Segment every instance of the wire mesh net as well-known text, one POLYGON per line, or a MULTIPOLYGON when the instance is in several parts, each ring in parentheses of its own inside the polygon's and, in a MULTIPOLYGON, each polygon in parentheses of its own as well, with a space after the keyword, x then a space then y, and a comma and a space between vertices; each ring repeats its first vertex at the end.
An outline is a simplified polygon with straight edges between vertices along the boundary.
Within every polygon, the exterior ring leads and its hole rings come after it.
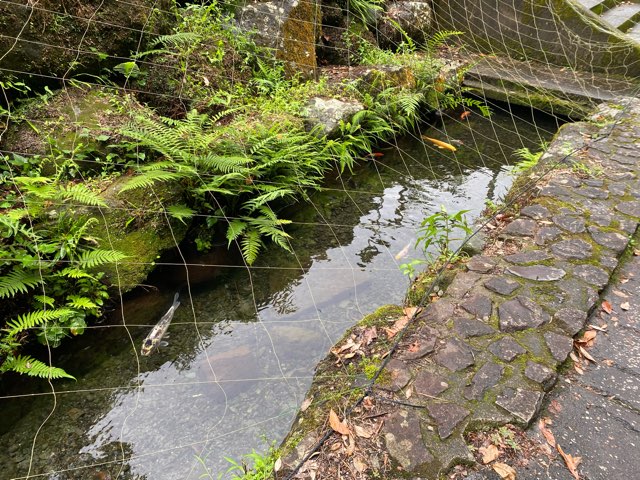
MULTIPOLYGON (((406 302, 409 283, 427 253, 415 246, 423 220, 443 207, 449 212, 465 210, 470 223, 484 214, 496 215, 513 181, 513 165, 543 149, 564 122, 584 117, 597 103, 636 93, 639 45, 585 7, 569 2, 390 2, 369 1, 232 3, 148 1, 0 1, 0 83, 3 95, 0 113, 0 225, 3 235, 0 265, 2 393, 3 422, 0 446, 4 478, 196 478, 238 474, 242 466, 228 462, 254 450, 264 452, 285 437, 313 379, 315 366, 350 327, 380 306, 406 302), (179 292, 180 303, 160 347, 149 356, 140 355, 143 342, 179 292), (333 119, 332 132, 316 127, 336 112, 325 108, 319 120, 310 113, 310 99, 337 99, 353 111, 333 119)), ((415 303, 423 305, 439 292, 439 276, 415 303)), ((518 188, 529 190, 543 175, 518 188)))

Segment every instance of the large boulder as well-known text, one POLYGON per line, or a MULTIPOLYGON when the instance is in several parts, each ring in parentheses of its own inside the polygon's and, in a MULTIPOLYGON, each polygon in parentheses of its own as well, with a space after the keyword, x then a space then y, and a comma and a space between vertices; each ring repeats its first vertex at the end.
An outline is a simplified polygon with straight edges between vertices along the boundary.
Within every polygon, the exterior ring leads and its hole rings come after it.
POLYGON ((434 19, 433 11, 430 2, 420 1, 397 1, 390 4, 385 13, 381 18, 378 25, 379 31, 378 41, 384 48, 391 48, 398 45, 405 40, 404 33, 418 44, 425 44, 427 40, 432 32, 434 19))
POLYGON ((168 12, 172 4, 171 0, 129 0, 125 3, 117 0, 106 0, 99 2, 88 0, 42 0, 35 2, 28 0, 17 0, 10 2, 0 2, 0 72, 11 73, 23 79, 32 76, 31 81, 39 83, 50 83, 60 77, 70 78, 70 73, 87 72, 98 74, 103 67, 111 67, 145 46, 147 37, 151 34, 164 31, 172 17, 168 12))
POLYGON ((366 108, 360 103, 355 101, 344 101, 333 98, 328 99, 319 97, 313 97, 308 102, 305 114, 306 114, 305 125, 309 130, 319 127, 320 133, 331 137, 337 134, 340 126, 340 122, 347 122, 358 112, 366 108))
POLYGON ((291 76, 300 75, 304 78, 313 78, 316 74, 316 42, 320 35, 321 23, 320 0, 276 0, 272 1, 249 3, 240 8, 237 13, 238 24, 242 30, 254 33, 254 39, 258 45, 274 49, 276 53, 276 57, 284 61, 287 74, 291 76))

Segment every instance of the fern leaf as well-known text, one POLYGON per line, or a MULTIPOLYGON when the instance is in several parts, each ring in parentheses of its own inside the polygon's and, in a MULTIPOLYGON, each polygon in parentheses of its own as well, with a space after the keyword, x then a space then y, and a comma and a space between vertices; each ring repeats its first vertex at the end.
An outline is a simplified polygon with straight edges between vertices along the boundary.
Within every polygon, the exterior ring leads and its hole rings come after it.
POLYGON ((58 308, 60 309, 36 310, 17 316, 18 317, 7 322, 8 331, 10 336, 13 336, 23 331, 33 328, 49 321, 64 317, 72 314, 74 312, 67 308, 58 308))
POLYGON ((95 278, 94 276, 81 269, 73 267, 68 267, 56 273, 57 276, 67 277, 72 279, 87 278, 95 278))
POLYGON ((245 221, 239 219, 235 219, 230 222, 226 233, 226 237, 228 241, 229 247, 233 241, 234 241, 244 232, 248 225, 245 221))
POLYGON ((124 253, 114 250, 94 249, 96 250, 87 251, 83 252, 78 260, 81 266, 88 269, 104 264, 117 262, 128 257, 124 253))
POLYGON ((183 223, 185 218, 190 218, 194 216, 197 212, 183 204, 179 204, 177 205, 173 205, 167 208, 167 212, 170 216, 179 220, 183 223))
POLYGON ((150 43, 150 47, 154 48, 160 45, 167 47, 188 47, 199 41, 202 37, 198 34, 193 32, 177 32, 177 33, 159 36, 150 43))
POLYGON ((85 205, 106 207, 107 205, 105 201, 98 195, 91 191, 83 184, 72 184, 60 189, 59 198, 64 199, 72 199, 85 205))
POLYGON ((177 180, 183 177, 184 175, 180 173, 161 170, 148 170, 143 172, 139 175, 132 178, 122 187, 119 193, 122 193, 134 189, 153 186, 157 182, 164 182, 173 180, 177 180))
POLYGON ((255 261, 261 248, 263 247, 263 244, 260 233, 254 229, 247 229, 244 233, 240 243, 243 256, 245 259, 248 265, 252 265, 255 261))
POLYGON ((212 154, 209 154, 198 160, 210 169, 219 171, 223 173, 240 172, 247 172, 247 167, 253 160, 247 157, 231 156, 220 156, 212 154))
POLYGON ((85 310, 98 308, 98 305, 86 297, 75 295, 69 295, 67 305, 72 308, 81 310, 85 310))
POLYGON ((13 271, 4 276, 0 277, 0 298, 7 298, 15 295, 18 293, 27 293, 29 289, 36 286, 41 282, 41 278, 33 273, 21 269, 16 267, 13 271))
POLYGON ((47 365, 41 361, 28 356, 19 356, 18 357, 6 360, 2 367, 2 371, 12 371, 34 377, 49 379, 53 379, 68 378, 76 380, 73 376, 69 374, 60 368, 47 365))
POLYGON ((243 205, 243 209, 247 210, 250 213, 254 211, 260 207, 276 199, 294 195, 295 192, 293 190, 286 188, 277 188, 276 190, 270 191, 259 196, 253 199, 246 201, 243 205))

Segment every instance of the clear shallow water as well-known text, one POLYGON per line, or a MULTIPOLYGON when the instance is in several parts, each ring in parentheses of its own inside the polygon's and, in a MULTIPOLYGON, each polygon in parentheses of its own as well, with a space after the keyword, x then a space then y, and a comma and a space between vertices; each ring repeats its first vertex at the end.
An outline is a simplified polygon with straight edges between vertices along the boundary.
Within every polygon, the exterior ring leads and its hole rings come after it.
MULTIPOLYGON (((159 280, 160 290, 127 302, 110 325, 99 326, 77 340, 55 362, 77 377, 78 382, 55 382, 55 396, 48 385, 21 384, 0 396, 0 478, 22 478, 29 473, 36 478, 65 479, 146 478, 150 480, 199 478, 204 471, 196 455, 217 473, 227 469, 223 456, 235 457, 267 446, 262 437, 277 443, 283 438, 311 382, 315 365, 349 327, 382 304, 401 303, 408 284, 397 265, 421 256, 412 250, 420 220, 444 205, 450 212, 468 208, 470 221, 482 211, 486 199, 497 200, 510 186, 509 164, 514 164, 513 150, 525 146, 536 149, 543 140, 549 140, 557 124, 537 116, 535 129, 524 116, 520 121, 497 111, 490 122, 473 115, 469 124, 452 121, 423 133, 436 139, 448 137, 462 142, 455 155, 411 138, 401 139, 395 148, 382 150, 385 156, 365 163, 353 173, 330 181, 325 191, 312 196, 310 204, 292 207, 295 222, 291 227, 293 255, 270 248, 249 271, 243 266, 216 267, 217 276, 200 275, 199 284, 191 269, 192 288, 182 288, 182 304, 173 319, 168 346, 147 359, 136 355, 142 340, 171 302, 175 285, 184 274, 184 266, 164 270, 159 280)), ((200 263, 219 264, 220 260, 207 256, 200 263)))

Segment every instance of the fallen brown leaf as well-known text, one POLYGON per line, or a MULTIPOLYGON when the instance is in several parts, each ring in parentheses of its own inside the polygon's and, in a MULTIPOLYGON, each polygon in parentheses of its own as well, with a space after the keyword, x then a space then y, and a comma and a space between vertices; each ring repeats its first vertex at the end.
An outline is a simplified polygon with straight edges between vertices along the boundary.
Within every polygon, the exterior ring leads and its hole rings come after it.
POLYGON ((630 305, 629 302, 624 302, 620 304, 620 308, 623 310, 628 311, 630 309, 630 305))
POLYGON ((560 403, 556 400, 555 399, 551 401, 549 405, 549 411, 554 414, 560 413, 562 409, 562 407, 560 403))
POLYGON ((373 326, 366 328, 363 334, 363 341, 365 346, 368 346, 373 340, 377 338, 378 335, 376 326, 373 326))
POLYGON ((633 255, 636 256, 640 256, 640 249, 634 249, 633 251, 633 255))
POLYGON ((359 473, 363 473, 367 468, 367 466, 365 462, 359 457, 355 457, 353 460, 354 467, 359 473))
POLYGON ((280 457, 278 457, 278 458, 275 462, 273 467, 275 472, 278 472, 282 467, 282 461, 280 457))
POLYGON ((363 438, 367 438, 367 439, 372 437, 372 432, 365 428, 357 425, 355 425, 354 428, 356 435, 363 438))
POLYGON ((579 343, 588 343, 595 339, 598 333, 594 330, 587 330, 579 341, 581 342, 579 343))
POLYGON ((578 346, 578 349, 581 354, 582 355, 587 359, 594 363, 597 363, 595 359, 581 346, 578 346))
POLYGON ((629 296, 629 295, 621 291, 614 289, 612 289, 612 293, 617 296, 623 298, 628 298, 629 296))
POLYGON ((352 433, 346 423, 341 421, 335 412, 331 409, 329 413, 329 423, 331 428, 338 433, 342 435, 349 435, 352 433))
POLYGON ((588 325, 589 328, 597 330, 602 332, 606 332, 607 330, 607 325, 599 326, 592 324, 588 325))
POLYGON ((559 444, 557 444, 556 448, 562 457, 568 469, 573 476, 576 480, 580 480, 580 477, 577 468, 581 461, 581 457, 574 457, 571 455, 564 452, 559 444))
POLYGON ((576 363, 580 363, 580 360, 574 352, 571 352, 569 355, 571 359, 572 360, 576 363))
POLYGON ((404 315, 410 318, 413 317, 414 314, 419 313, 420 309, 420 307, 404 307, 403 310, 404 315))
POLYGON ((495 472, 504 480, 516 480, 516 471, 510 466, 504 463, 496 462, 492 466, 495 472))
POLYGON ((312 399, 310 398, 306 398, 301 405, 300 409, 302 412, 306 411, 311 404, 312 403, 312 399))
POLYGON ((582 375, 584 374, 584 370, 577 364, 575 364, 574 367, 575 371, 579 374, 582 375))
POLYGON ((392 327, 384 328, 387 335, 390 340, 392 338, 407 325, 409 321, 409 317, 403 316, 394 322, 394 324, 392 327))
POLYGON ((547 424, 549 420, 548 418, 541 418, 538 423, 538 427, 545 438, 548 444, 552 447, 556 447, 556 441, 554 436, 552 432, 547 428, 547 424))
POLYGON ((613 310, 612 307, 611 303, 605 300, 605 301, 602 302, 601 306, 603 311, 604 311, 609 314, 611 314, 613 310))
POLYGON ((491 444, 486 447, 480 447, 478 451, 482 456, 482 464, 486 464, 490 463, 495 460, 500 456, 500 451, 495 445, 491 444))

